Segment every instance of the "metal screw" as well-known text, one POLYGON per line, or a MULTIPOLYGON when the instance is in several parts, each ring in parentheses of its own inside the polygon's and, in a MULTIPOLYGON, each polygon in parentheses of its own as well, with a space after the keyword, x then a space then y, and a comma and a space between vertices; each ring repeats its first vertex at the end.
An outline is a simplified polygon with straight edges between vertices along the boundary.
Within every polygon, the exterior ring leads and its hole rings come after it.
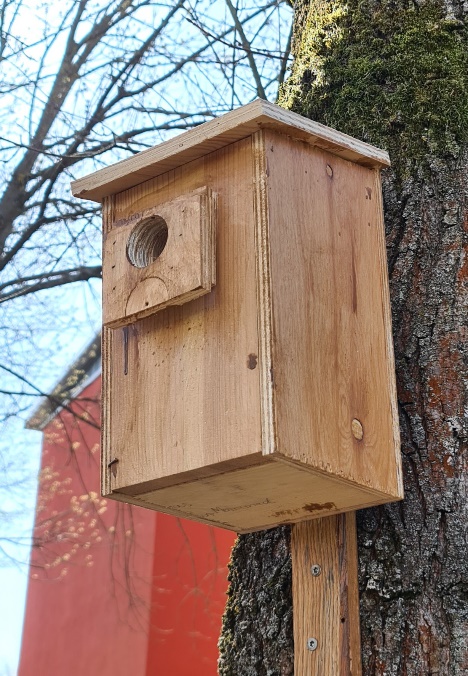
POLYGON ((318 643, 316 638, 310 637, 312 638, 308 638, 307 643, 307 647, 309 651, 314 651, 317 649, 318 643))
POLYGON ((321 566, 317 564, 313 564, 311 567, 311 571, 312 575, 316 577, 320 575, 321 573, 321 566))

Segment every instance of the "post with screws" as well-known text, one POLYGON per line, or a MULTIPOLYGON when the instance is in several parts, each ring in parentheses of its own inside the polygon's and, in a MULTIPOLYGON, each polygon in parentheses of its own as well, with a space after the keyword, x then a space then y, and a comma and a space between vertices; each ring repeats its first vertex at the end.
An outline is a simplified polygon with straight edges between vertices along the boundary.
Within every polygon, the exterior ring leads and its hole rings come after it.
POLYGON ((361 676, 359 621, 359 606, 357 576, 357 554, 355 516, 354 512, 345 514, 313 520, 297 524, 293 527, 291 549, 292 553, 295 661, 294 676, 325 676, 337 674, 341 676, 361 676))

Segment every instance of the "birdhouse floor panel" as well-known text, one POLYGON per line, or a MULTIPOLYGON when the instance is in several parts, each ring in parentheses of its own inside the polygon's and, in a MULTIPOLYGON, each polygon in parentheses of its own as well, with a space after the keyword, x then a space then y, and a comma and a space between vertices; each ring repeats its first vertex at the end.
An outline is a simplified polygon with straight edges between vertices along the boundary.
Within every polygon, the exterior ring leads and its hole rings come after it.
POLYGON ((192 519, 238 532, 251 532, 283 524, 292 523, 358 509, 392 500, 391 496, 383 495, 321 473, 316 473, 304 468, 277 460, 270 457, 263 464, 219 474, 205 478, 132 496, 122 492, 113 492, 112 497, 174 515, 192 519))

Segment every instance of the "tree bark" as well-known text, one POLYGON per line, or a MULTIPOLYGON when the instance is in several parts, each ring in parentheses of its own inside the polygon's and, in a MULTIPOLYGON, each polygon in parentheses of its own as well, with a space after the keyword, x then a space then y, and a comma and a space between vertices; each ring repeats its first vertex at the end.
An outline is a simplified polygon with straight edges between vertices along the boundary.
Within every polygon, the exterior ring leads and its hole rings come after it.
POLYGON ((219 671, 220 676, 292 676, 294 672, 292 609, 292 584, 289 527, 282 527, 262 532, 240 536, 232 552, 229 576, 230 588, 219 646, 220 650, 219 671))
MULTIPOLYGON (((467 350, 468 266, 468 3, 455 0, 410 2, 406 0, 295 0, 294 68, 279 100, 283 106, 389 150, 393 169, 384 172, 384 201, 406 497, 404 502, 358 513, 359 562, 363 671, 365 675, 457 676, 468 673, 468 567, 467 544, 468 520, 468 354, 467 350)), ((231 586, 221 642, 221 674, 292 674, 292 635, 287 636, 291 599, 289 582, 271 586, 267 599, 257 575, 267 560, 270 577, 288 571, 285 530, 240 537, 231 562, 231 586), (251 631, 268 614, 280 609, 282 643, 269 631, 251 631), (280 558, 273 558, 279 537, 282 543, 280 558)))

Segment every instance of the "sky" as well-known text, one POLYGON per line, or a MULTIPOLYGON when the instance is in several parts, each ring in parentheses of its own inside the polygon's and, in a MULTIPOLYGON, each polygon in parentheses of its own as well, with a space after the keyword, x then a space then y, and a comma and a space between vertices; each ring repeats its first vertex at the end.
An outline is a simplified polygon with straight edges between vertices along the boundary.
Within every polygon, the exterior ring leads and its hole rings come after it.
MULTIPOLYGON (((16 674, 18 659, 20 652, 24 610, 27 589, 28 571, 26 566, 13 567, 0 569, 0 676, 12 676, 16 674)), ((37 474, 40 456, 40 440, 42 435, 37 432, 31 432, 31 438, 34 434, 35 440, 28 441, 31 452, 31 472, 37 474)), ((24 521, 25 529, 32 528, 34 514, 35 492, 29 493, 30 502, 24 521)))

